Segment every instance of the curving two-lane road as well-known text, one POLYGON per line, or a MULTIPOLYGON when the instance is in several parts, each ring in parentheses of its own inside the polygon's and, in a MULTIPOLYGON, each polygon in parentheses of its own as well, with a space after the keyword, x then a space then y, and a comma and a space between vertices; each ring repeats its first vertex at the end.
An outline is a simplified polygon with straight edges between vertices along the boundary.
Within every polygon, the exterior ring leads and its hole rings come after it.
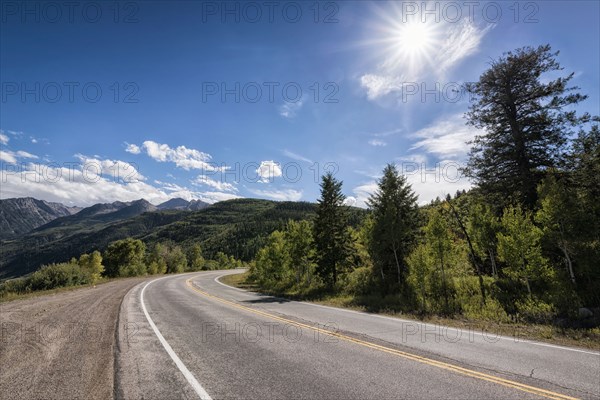
POLYGON ((600 398, 600 353, 465 331, 297 302, 292 302, 240 290, 222 284, 215 278, 235 271, 216 271, 164 277, 137 284, 123 299, 120 313, 116 357, 114 397, 125 399, 172 399, 187 398, 238 399, 395 399, 403 398, 444 399, 600 398))

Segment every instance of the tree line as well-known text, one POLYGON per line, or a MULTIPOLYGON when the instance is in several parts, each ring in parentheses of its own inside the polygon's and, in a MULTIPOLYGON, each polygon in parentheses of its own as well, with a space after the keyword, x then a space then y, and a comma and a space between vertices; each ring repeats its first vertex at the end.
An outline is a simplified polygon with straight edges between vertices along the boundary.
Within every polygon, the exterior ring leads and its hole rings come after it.
POLYGON ((245 264, 239 260, 218 251, 213 259, 205 259, 200 244, 194 244, 185 249, 173 242, 157 243, 148 248, 140 239, 127 238, 111 242, 103 252, 95 251, 89 254, 84 254, 77 258, 72 258, 69 262, 52 264, 43 266, 38 270, 26 277, 6 281, 0 284, 0 298, 12 294, 21 294, 36 291, 83 285, 93 285, 105 279, 110 278, 128 277, 207 270, 243 268, 245 264))
POLYGON ((548 79, 561 73, 562 69, 549 45, 526 47, 504 54, 492 63, 476 83, 466 85, 474 100, 465 116, 466 123, 479 128, 482 133, 475 137, 464 173, 475 183, 473 189, 418 207, 416 193, 392 163, 384 168, 376 190, 367 201, 369 213, 358 227, 350 228, 341 183, 332 174, 323 175, 316 216, 310 221, 290 222, 285 229, 273 232, 251 266, 249 278, 264 289, 280 293, 307 295, 323 293, 346 295, 396 308, 402 311, 448 315, 459 314, 480 318, 542 322, 577 319, 582 307, 600 308, 600 133, 597 116, 576 113, 576 105, 587 99, 570 82, 574 74, 548 79))

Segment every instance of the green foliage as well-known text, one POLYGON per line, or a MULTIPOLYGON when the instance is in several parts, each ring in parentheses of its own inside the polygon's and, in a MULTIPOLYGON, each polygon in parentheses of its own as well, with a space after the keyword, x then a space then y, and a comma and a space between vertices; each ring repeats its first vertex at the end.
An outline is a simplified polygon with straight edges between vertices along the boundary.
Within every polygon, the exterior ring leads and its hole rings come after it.
POLYGON ((167 269, 167 265, 166 261, 168 250, 167 246, 160 243, 155 243, 152 247, 150 252, 146 257, 147 270, 149 274, 162 274, 166 273, 167 269))
POLYGON ((201 244, 195 243, 191 248, 189 252, 188 259, 189 263, 188 268, 189 271, 197 271, 205 269, 205 260, 202 254, 201 244))
POLYGON ((287 250, 290 260, 291 267, 294 271, 295 285, 299 286, 303 285, 310 286, 312 277, 314 273, 314 265, 313 260, 315 256, 314 246, 311 223, 307 221, 297 221, 290 220, 288 223, 284 232, 284 239, 287 245, 287 250))
POLYGON ((466 170, 467 175, 474 179, 482 192, 500 209, 513 201, 524 204, 529 210, 535 206, 537 185, 542 178, 545 170, 559 165, 569 136, 573 134, 573 127, 589 120, 590 116, 586 114, 578 118, 575 112, 568 109, 587 98, 575 91, 579 88, 568 86, 573 74, 547 81, 546 76, 562 69, 555 59, 559 52, 552 52, 549 44, 535 48, 525 47, 506 53, 492 63, 490 68, 482 74, 478 81, 467 86, 474 99, 467 116, 468 123, 487 132, 475 138, 466 170))
POLYGON ((82 269, 86 270, 89 274, 90 278, 90 283, 95 283, 100 280, 102 275, 104 271, 104 267, 102 264, 102 257, 100 252, 96 250, 91 255, 87 254, 84 254, 80 256, 78 263, 82 269))
POLYGON ((181 247, 176 245, 170 247, 167 253, 165 258, 166 266, 166 273, 179 273, 184 272, 187 268, 187 258, 181 247))
POLYGON ((417 197, 412 190, 405 177, 399 174, 394 164, 388 164, 383 171, 383 176, 378 183, 378 189, 369 199, 368 204, 371 211, 373 220, 369 250, 377 270, 377 276, 381 283, 382 295, 392 292, 394 287, 399 288, 404 285, 406 270, 404 259, 408 256, 414 243, 418 228, 418 208, 416 203, 417 197))
POLYGON ((361 266, 354 269, 349 273, 343 276, 340 281, 342 290, 345 293, 352 295, 367 295, 373 293, 376 286, 374 280, 372 268, 370 267, 361 266))
POLYGON ((73 286, 90 283, 90 275, 81 270, 81 269, 77 264, 69 263, 62 263, 60 264, 54 264, 46 266, 35 272, 28 278, 28 286, 29 290, 33 291, 53 289, 55 288, 73 286))
POLYGON ((350 254, 351 238, 348 229, 348 208, 344 204, 345 197, 341 192, 342 182, 335 179, 332 174, 328 173, 322 177, 321 188, 321 196, 319 200, 313 227, 313 231, 315 247, 316 272, 331 289, 336 284, 338 276, 348 267, 347 261, 350 254))
POLYGON ((435 262, 429 245, 422 243, 416 247, 407 259, 407 264, 409 268, 408 283, 413 287, 418 306, 421 312, 423 313, 428 311, 428 299, 432 296, 431 283, 432 276, 435 269, 435 262))
POLYGON ((448 276, 449 260, 451 256, 452 244, 451 230, 442 208, 437 208, 430 211, 429 220, 424 229, 425 238, 430 247, 430 251, 434 262, 435 267, 432 274, 436 276, 431 282, 432 291, 437 294, 441 294, 441 296, 444 300, 444 308, 445 312, 450 312, 450 301, 452 297, 452 290, 448 276))
POLYGON ((146 273, 146 269, 144 265, 145 246, 142 241, 130 238, 112 242, 108 247, 104 253, 105 273, 107 277, 130 276, 142 275, 146 273))
POLYGON ((266 246, 259 250, 253 267, 250 272, 251 279, 262 287, 269 288, 273 290, 282 290, 291 286, 294 281, 294 274, 290 267, 291 261, 284 233, 279 231, 274 231, 269 237, 266 246))
POLYGON ((530 297, 532 293, 532 282, 544 287, 546 283, 554 277, 552 271, 548 266, 548 260, 543 256, 540 242, 542 235, 541 229, 534 225, 531 213, 522 210, 520 206, 509 206, 504 212, 501 222, 502 231, 497 234, 499 259, 507 264, 501 272, 511 279, 524 282, 530 297))

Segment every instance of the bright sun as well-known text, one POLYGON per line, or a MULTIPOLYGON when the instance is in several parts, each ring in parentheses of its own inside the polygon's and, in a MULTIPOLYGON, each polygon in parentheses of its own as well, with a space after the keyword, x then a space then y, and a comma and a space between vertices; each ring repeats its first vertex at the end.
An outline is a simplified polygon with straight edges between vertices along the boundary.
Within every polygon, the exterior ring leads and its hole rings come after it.
POLYGON ((413 57, 426 55, 434 42, 432 29, 428 24, 417 22, 410 22, 410 23, 400 26, 397 34, 398 46, 398 51, 405 56, 413 57))

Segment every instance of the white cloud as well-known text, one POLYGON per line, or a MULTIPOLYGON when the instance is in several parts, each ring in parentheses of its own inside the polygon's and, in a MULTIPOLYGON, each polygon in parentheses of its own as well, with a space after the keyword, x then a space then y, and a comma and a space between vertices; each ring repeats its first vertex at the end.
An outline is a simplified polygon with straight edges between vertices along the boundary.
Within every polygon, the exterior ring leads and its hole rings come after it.
POLYGON ((345 200, 344 201, 344 205, 349 206, 354 206, 357 204, 357 200, 355 197, 351 196, 347 196, 345 200))
POLYGON ((409 149, 412 150, 422 148, 428 153, 432 153, 442 157, 463 158, 469 151, 470 146, 466 143, 472 139, 481 131, 471 126, 467 126, 461 114, 457 114, 436 121, 429 126, 418 131, 410 136, 420 139, 409 149))
POLYGON ((99 175, 92 170, 81 168, 57 167, 39 164, 30 163, 20 166, 19 171, 0 170, 0 178, 2 185, 1 198, 22 197, 32 197, 49 201, 59 202, 70 205, 89 206, 94 204, 118 201, 131 201, 143 198, 154 204, 159 204, 170 199, 179 197, 187 200, 198 199, 211 203, 240 197, 230 193, 208 192, 196 192, 180 186, 164 183, 165 188, 158 188, 140 180, 130 181, 99 175))
POLYGON ((375 147, 383 147, 387 146, 387 142, 377 139, 372 139, 368 141, 368 144, 375 147))
POLYGON ((419 168, 410 173, 405 173, 408 183, 411 183, 412 188, 419 197, 418 201, 420 205, 425 205, 439 196, 442 200, 448 194, 454 195, 457 190, 470 189, 472 185, 467 178, 462 176, 458 169, 462 165, 456 161, 446 160, 430 166, 423 165, 419 168))
POLYGON ((29 164, 21 167, 19 171, 8 171, 3 169, 0 173, 2 181, 2 198, 31 196, 40 199, 84 206, 88 206, 99 202, 128 201, 144 198, 155 204, 166 200, 170 197, 165 193, 152 186, 140 181, 129 182, 103 177, 91 171, 78 168, 54 167, 41 164, 29 164))
POLYGON ((377 181, 370 181, 354 188, 353 191, 355 200, 355 206, 365 208, 367 207, 366 203, 369 198, 377 189, 377 181))
POLYGON ((126 148, 125 151, 132 154, 140 154, 141 152, 141 150, 139 146, 134 144, 124 143, 126 144, 126 148))
POLYGON ((217 202, 241 198, 241 196, 230 193, 216 192, 199 192, 195 193, 199 199, 205 202, 212 204, 217 202))
POLYGON ((314 163, 313 160, 298 154, 290 151, 286 149, 287 150, 283 150, 283 155, 289 158, 299 161, 308 162, 306 163, 312 164, 314 163))
POLYGON ((217 167, 210 163, 211 155, 194 149, 190 149, 183 146, 179 146, 175 148, 171 148, 169 145, 157 143, 153 141, 145 141, 142 146, 142 147, 150 157, 159 162, 173 162, 176 166, 185 170, 196 169, 200 169, 206 171, 214 171, 223 170, 223 167, 217 167))
POLYGON ((37 139, 32 137, 31 139, 31 143, 36 144, 38 143, 38 140, 37 139))
POLYGON ((75 155, 83 164, 83 168, 88 174, 92 174, 108 176, 126 182, 137 182, 147 180, 137 169, 136 166, 124 161, 118 160, 108 160, 110 159, 101 160, 84 156, 80 154, 75 155))
POLYGON ((5 145, 7 145, 9 141, 9 137, 2 132, 4 131, 0 132, 0 144, 5 145))
POLYGON ((192 181, 192 184, 197 185, 203 185, 211 187, 221 192, 237 192, 237 188, 233 184, 225 182, 218 181, 211 178, 205 175, 200 175, 192 181))
POLYGON ((290 119, 290 118, 294 118, 300 110, 304 104, 304 98, 302 98, 295 102, 286 102, 281 106, 279 108, 279 113, 282 117, 290 119))
POLYGON ((271 199, 278 201, 298 201, 302 198, 303 192, 301 191, 291 189, 277 190, 262 190, 250 189, 249 191, 256 196, 271 199))
POLYGON ((361 86, 366 89, 368 99, 373 100, 391 93, 402 90, 403 84, 406 80, 402 77, 371 74, 366 74, 360 77, 361 86))
POLYGON ((38 159, 39 157, 30 153, 23 151, 17 151, 15 154, 18 156, 16 157, 23 158, 38 159))
POLYGON ((269 161, 261 161, 260 165, 257 169, 256 172, 261 182, 265 183, 272 181, 276 177, 282 177, 282 170, 280 164, 271 160, 269 161))
MULTIPOLYGON (((462 176, 458 169, 461 165, 457 161, 445 160, 434 165, 428 166, 424 163, 414 168, 408 168, 402 172, 406 177, 413 190, 418 196, 418 202, 421 206, 427 204, 437 197, 444 198, 448 193, 454 195, 457 190, 469 190, 472 186, 468 179, 462 176)), ((366 208, 366 203, 368 199, 378 188, 377 182, 373 180, 358 186, 353 189, 354 197, 356 199, 355 206, 366 208)))
POLYGON ((32 159, 38 159, 39 157, 33 154, 23 151, 19 151, 15 152, 8 150, 0 150, 0 160, 9 164, 16 164, 19 158, 32 159))
POLYGON ((0 150, 0 160, 9 164, 16 164, 17 162, 17 160, 14 153, 10 151, 6 151, 0 150))

